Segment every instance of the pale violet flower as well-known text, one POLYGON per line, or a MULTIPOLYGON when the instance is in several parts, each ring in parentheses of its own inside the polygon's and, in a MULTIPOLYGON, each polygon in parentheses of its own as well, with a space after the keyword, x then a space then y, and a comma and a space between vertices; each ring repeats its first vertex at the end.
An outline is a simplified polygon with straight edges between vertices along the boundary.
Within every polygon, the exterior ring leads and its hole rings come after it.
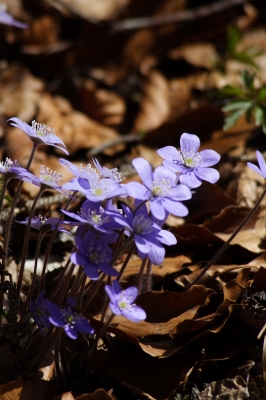
POLYGON ((62 140, 57 136, 55 134, 53 129, 43 124, 32 121, 32 127, 18 118, 15 117, 8 120, 12 126, 19 128, 24 131, 36 146, 43 144, 49 145, 60 149, 67 154, 69 152, 64 148, 66 147, 62 140))
POLYGON ((0 23, 5 25, 14 26, 20 28, 25 29, 29 26, 25 23, 23 23, 19 21, 15 20, 13 16, 7 12, 7 7, 5 3, 0 3, 0 23))
POLYGON ((122 291, 119 284, 116 280, 112 282, 112 286, 108 285, 105 286, 105 290, 109 297, 110 301, 109 305, 113 314, 117 315, 121 315, 133 322, 140 322, 146 319, 146 314, 144 310, 140 307, 133 303, 138 295, 138 289, 135 287, 129 287, 122 291))
POLYGON ((213 184, 218 181, 219 177, 220 177, 218 171, 209 167, 218 163, 220 159, 220 155, 213 150, 203 150, 198 152, 200 145, 200 139, 195 135, 187 133, 182 133, 180 140, 180 152, 174 146, 167 146, 158 150, 157 153, 165 160, 163 164, 179 174, 179 178, 181 183, 186 185, 190 188, 194 188, 198 187, 202 184, 202 180, 205 180, 213 184))
POLYGON ((247 164, 249 167, 259 174, 265 179, 266 179, 266 166, 265 161, 262 154, 258 151, 256 151, 257 161, 258 159, 259 169, 255 164, 248 162, 247 164))
POLYGON ((178 178, 174 172, 164 166, 157 167, 153 172, 150 164, 144 158, 137 158, 132 161, 133 166, 137 171, 143 182, 143 185, 137 182, 131 182, 125 185, 124 186, 129 196, 130 196, 136 199, 145 200, 149 200, 151 212, 157 220, 163 221, 168 217, 169 213, 181 217, 188 215, 188 209, 181 202, 181 201, 190 199, 192 195, 189 188, 185 185, 177 184, 178 178))

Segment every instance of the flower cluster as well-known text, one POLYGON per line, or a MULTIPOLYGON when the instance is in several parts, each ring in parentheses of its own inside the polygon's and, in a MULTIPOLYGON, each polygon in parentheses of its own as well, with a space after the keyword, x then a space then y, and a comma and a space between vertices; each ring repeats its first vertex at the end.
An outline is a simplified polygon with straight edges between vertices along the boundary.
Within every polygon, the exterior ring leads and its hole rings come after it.
MULTIPOLYGON (((0 173, 7 174, 8 179, 17 178, 40 187, 39 197, 45 189, 68 192, 71 200, 78 191, 86 198, 78 212, 61 210, 71 221, 62 221, 56 218, 33 217, 33 208, 28 218, 18 223, 27 225, 28 234, 31 227, 39 230, 41 235, 49 230, 65 232, 66 223, 71 227, 74 234, 75 248, 70 257, 70 261, 79 268, 79 276, 83 277, 83 286, 87 278, 93 281, 105 276, 115 277, 111 286, 106 284, 105 288, 110 300, 110 307, 113 314, 121 315, 134 322, 143 321, 146 317, 145 311, 134 303, 139 291, 135 286, 122 290, 118 282, 120 275, 115 266, 116 260, 126 253, 131 254, 135 251, 141 259, 157 266, 161 265, 165 256, 165 246, 175 245, 177 241, 173 233, 161 228, 170 214, 184 218, 188 213, 188 209, 182 202, 191 199, 192 195, 191 189, 201 186, 202 179, 214 184, 218 179, 220 174, 211 167, 219 161, 220 157, 214 150, 199 151, 200 142, 198 136, 185 133, 180 138, 180 151, 169 145, 157 151, 163 159, 163 164, 153 170, 150 164, 143 158, 135 158, 132 163, 143 183, 135 182, 123 183, 123 178, 116 168, 111 169, 101 166, 97 159, 93 159, 93 164, 78 167, 67 160, 61 158, 59 162, 73 174, 73 178, 62 185, 62 175, 42 165, 38 178, 29 171, 30 163, 25 170, 15 161, 8 159, 0 164, 0 173), (133 209, 126 205, 124 200, 128 195, 135 200, 133 209), (116 199, 120 195, 122 209, 118 208, 116 199)), ((62 328, 70 338, 76 339, 79 333, 92 334, 94 331, 87 319, 76 309, 75 298, 67 294, 67 286, 63 297, 68 298, 62 307, 46 298, 42 290, 35 301, 30 301, 29 308, 32 316, 41 332, 51 324, 62 328)), ((61 139, 57 137, 52 129, 43 124, 33 121, 31 126, 15 117, 9 120, 12 126, 22 129, 33 142, 33 154, 37 146, 44 144, 58 148, 68 154, 61 139)), ((259 160, 261 170, 265 172, 265 165, 259 160)), ((33 294, 34 276, 30 294, 33 294)), ((37 271, 37 260, 34 267, 37 271)))

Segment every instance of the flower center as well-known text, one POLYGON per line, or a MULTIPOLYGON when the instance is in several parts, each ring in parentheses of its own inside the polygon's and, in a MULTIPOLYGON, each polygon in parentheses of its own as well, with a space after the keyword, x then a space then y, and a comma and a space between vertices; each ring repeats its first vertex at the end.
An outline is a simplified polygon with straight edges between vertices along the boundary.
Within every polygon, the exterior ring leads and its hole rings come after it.
POLYGON ((104 179, 98 179, 91 183, 91 193, 95 196, 101 196, 109 192, 110 192, 111 185, 110 181, 108 181, 104 179))
POLYGON ((62 180, 63 174, 57 174, 56 171, 51 170, 49 167, 44 168, 46 167, 43 164, 41 167, 40 175, 40 179, 46 182, 57 184, 58 184, 58 182, 62 180))
POLYGON ((152 224, 151 220, 147 218, 146 219, 144 215, 138 215, 133 218, 132 226, 135 233, 140 235, 143 234, 147 234, 152 232, 153 231, 152 224))
POLYGON ((162 180, 156 179, 153 182, 152 190, 151 190, 153 195, 155 196, 159 196, 163 197, 169 194, 169 193, 171 189, 171 182, 169 179, 163 178, 162 180))
POLYGON ((195 153, 191 151, 189 152, 179 152, 180 156, 180 159, 183 165, 189 168, 196 168, 198 165, 199 164, 203 162, 203 160, 199 153, 195 153))
POLYGON ((54 131, 53 129, 49 127, 44 124, 38 123, 34 120, 32 122, 32 128, 37 136, 43 137, 47 137, 51 135, 54 135, 54 131))

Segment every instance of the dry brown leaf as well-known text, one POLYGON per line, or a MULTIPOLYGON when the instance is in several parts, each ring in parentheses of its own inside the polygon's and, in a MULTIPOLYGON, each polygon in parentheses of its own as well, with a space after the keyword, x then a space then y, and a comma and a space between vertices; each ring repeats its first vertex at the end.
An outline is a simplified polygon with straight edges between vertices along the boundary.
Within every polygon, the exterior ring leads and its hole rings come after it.
POLYGON ((170 58, 177 59, 181 58, 185 60, 189 63, 197 67, 201 67, 209 69, 213 68, 214 64, 219 60, 219 56, 216 50, 214 45, 210 43, 203 43, 199 42, 199 43, 186 44, 186 45, 173 49, 168 53, 170 58))
POLYGON ((75 398, 77 399, 74 400, 113 400, 115 399, 112 395, 108 393, 103 389, 97 389, 95 392, 91 393, 83 394, 75 398))
POLYGON ((167 121, 170 112, 169 99, 169 88, 168 83, 163 75, 158 71, 154 70, 149 73, 148 80, 144 86, 144 96, 140 104, 141 110, 135 120, 133 131, 142 131, 146 132, 155 129, 167 121))
POLYGON ((98 21, 109 20, 117 17, 128 3, 128 0, 99 0, 95 2, 84 0, 48 0, 49 3, 57 8, 57 4, 62 6, 74 13, 85 19, 98 21))
MULTIPOLYGON (((69 153, 72 154, 80 149, 97 147, 105 141, 116 140, 119 136, 117 132, 111 128, 105 126, 91 119, 84 114, 73 109, 70 103, 65 98, 57 96, 52 98, 48 93, 41 98, 39 105, 39 111, 37 115, 36 120, 54 128, 55 132, 64 142, 69 153)), ((122 149, 124 145, 121 145, 105 150, 105 153, 112 154, 118 149, 122 149)))
POLYGON ((126 108, 125 102, 123 98, 114 92, 103 89, 98 88, 95 82, 91 80, 87 79, 77 84, 81 93, 82 105, 82 111, 86 113, 89 117, 105 125, 114 126, 120 125, 122 123, 125 116, 126 108))
POLYGON ((34 77, 27 69, 17 65, 7 65, 4 69, 0 71, 0 90, 1 94, 0 101, 0 113, 4 115, 6 118, 17 117, 24 121, 31 121, 35 116, 39 101, 44 89, 44 84, 42 80, 34 77))

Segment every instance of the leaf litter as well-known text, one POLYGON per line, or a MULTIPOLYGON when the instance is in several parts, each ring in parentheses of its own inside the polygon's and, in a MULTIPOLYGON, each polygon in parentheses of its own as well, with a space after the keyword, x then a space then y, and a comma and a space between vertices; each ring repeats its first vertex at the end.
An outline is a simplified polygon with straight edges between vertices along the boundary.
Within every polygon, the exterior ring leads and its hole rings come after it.
MULTIPOLYGON (((203 184, 188 203, 189 215, 185 218, 169 217, 167 227, 177 238, 178 244, 168 251, 162 266, 153 266, 152 291, 146 291, 145 271, 141 293, 135 302, 147 312, 147 319, 137 325, 116 315, 92 363, 96 381, 86 385, 86 375, 73 378, 74 388, 61 394, 53 379, 53 366, 49 358, 36 378, 28 380, 14 372, 16 361, 11 353, 6 340, 1 338, 1 379, 0 392, 3 399, 121 399, 153 398, 158 399, 181 399, 188 395, 193 399, 216 398, 257 399, 266 397, 263 379, 266 370, 262 365, 263 341, 256 338, 266 322, 266 252, 265 201, 236 237, 227 250, 207 272, 198 284, 192 284, 202 269, 245 217, 263 190, 263 180, 252 172, 241 158, 248 154, 254 157, 255 149, 264 150, 266 139, 261 131, 242 117, 229 131, 223 131, 223 100, 214 94, 225 85, 240 85, 241 70, 252 68, 226 54, 227 28, 236 23, 243 33, 236 50, 241 51, 255 44, 259 54, 253 58, 258 67, 258 85, 265 84, 266 27, 259 15, 266 12, 262 2, 250 2, 251 7, 236 2, 229 8, 225 8, 226 0, 219 2, 221 8, 196 20, 196 11, 193 21, 164 23, 164 19, 175 13, 196 10, 198 2, 175 0, 152 2, 114 1, 82 2, 44 0, 38 4, 27 5, 18 0, 6 2, 15 17, 29 23, 29 28, 23 32, 1 26, 0 95, 1 126, 3 130, 2 153, 25 165, 31 151, 31 143, 26 141, 24 135, 8 125, 5 120, 15 115, 28 123, 35 119, 54 128, 69 150, 71 162, 77 165, 91 163, 90 151, 99 148, 101 162, 108 167, 117 167, 126 172, 127 182, 137 179, 131 166, 132 158, 139 156, 146 158, 154 168, 160 164, 156 148, 168 145, 178 147, 180 135, 184 132, 196 133, 201 139, 201 149, 211 148, 223 156, 218 166, 221 177, 216 185, 203 184), (147 15, 147 26, 130 31, 114 29, 117 22, 147 15), (128 134, 141 135, 141 143, 125 141, 128 134), (224 71, 219 70, 219 62, 224 62, 224 71), (162 22, 150 27, 154 20, 162 22), (100 149, 107 142, 108 148, 100 149)), ((54 171, 56 162, 63 154, 42 145, 32 166, 32 172, 37 173, 43 163, 54 171)), ((121 285, 136 284, 140 266, 138 259, 133 257, 122 276, 121 285)), ((100 313, 106 299, 103 293, 92 301, 93 319, 95 326, 101 327, 100 313)), ((22 247, 17 227, 10 245, 15 262, 22 247)), ((18 212, 24 214, 23 203, 36 195, 31 186, 25 186, 18 212)), ((70 251, 68 244, 59 241, 55 251, 66 254, 70 251)), ((58 215, 60 204, 40 207, 58 215)), ((10 185, 9 191, 12 196, 17 187, 10 185)), ((64 181, 71 178, 64 169, 64 181)))

